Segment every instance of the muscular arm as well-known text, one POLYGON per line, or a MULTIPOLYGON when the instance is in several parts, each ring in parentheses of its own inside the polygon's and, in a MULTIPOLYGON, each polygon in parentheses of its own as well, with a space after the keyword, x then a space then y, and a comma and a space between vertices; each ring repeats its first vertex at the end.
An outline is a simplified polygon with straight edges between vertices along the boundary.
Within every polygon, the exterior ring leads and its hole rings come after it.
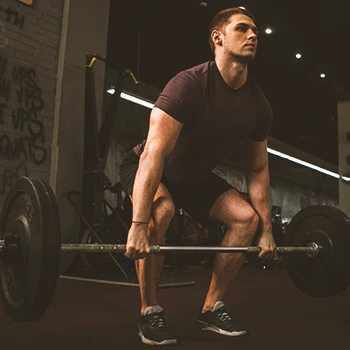
POLYGON ((266 232, 271 231, 270 206, 270 183, 268 162, 267 145, 267 141, 258 142, 249 141, 245 143, 246 163, 246 169, 247 191, 253 206, 258 214, 259 215, 262 227, 262 232, 266 232))
MULTIPOLYGON (((148 222, 150 221, 153 200, 159 185, 163 170, 164 160, 173 148, 180 132, 182 124, 160 109, 154 108, 151 113, 149 130, 145 146, 140 158, 138 170, 135 179, 132 198, 133 204, 133 221, 148 222)), ((150 248, 148 238, 148 225, 133 223, 130 228, 128 236, 125 255, 132 259, 142 259, 150 252, 150 248)))
POLYGON ((149 221, 151 213, 152 201, 159 185, 163 170, 164 160, 172 150, 178 137, 183 124, 175 120, 169 115, 158 108, 154 108, 151 113, 149 130, 144 150, 141 156, 138 170, 136 176, 133 191, 133 220, 138 221, 149 221))

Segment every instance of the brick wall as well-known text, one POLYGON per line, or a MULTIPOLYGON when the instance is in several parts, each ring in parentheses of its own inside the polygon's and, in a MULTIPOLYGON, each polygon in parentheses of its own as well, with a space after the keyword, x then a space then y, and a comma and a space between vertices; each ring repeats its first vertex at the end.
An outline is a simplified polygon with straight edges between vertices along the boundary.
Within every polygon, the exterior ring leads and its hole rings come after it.
POLYGON ((59 50, 63 0, 34 0, 30 6, 24 4, 19 0, 1 0, 0 5, 0 208, 1 208, 7 192, 17 178, 22 175, 37 176, 49 182, 50 152, 53 129, 57 67, 59 50))

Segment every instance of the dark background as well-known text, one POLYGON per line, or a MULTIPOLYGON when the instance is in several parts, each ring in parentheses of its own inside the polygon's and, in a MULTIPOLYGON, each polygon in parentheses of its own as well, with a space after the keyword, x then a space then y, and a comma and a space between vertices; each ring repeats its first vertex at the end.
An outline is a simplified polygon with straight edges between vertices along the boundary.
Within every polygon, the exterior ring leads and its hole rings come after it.
POLYGON ((201 7, 198 0, 111 0, 108 36, 107 58, 109 68, 120 70, 127 68, 131 69, 140 81, 162 89, 168 81, 181 70, 201 63, 212 58, 208 43, 208 28, 210 20, 218 11, 228 7, 243 6, 253 13, 260 30, 258 52, 255 60, 250 64, 249 72, 263 89, 274 110, 274 122, 270 136, 337 165, 338 157, 337 101, 349 95, 350 88, 349 73, 349 9, 348 1, 254 0, 256 1, 206 0, 207 6, 201 7), (275 31, 270 35, 265 34, 264 30, 268 25, 275 31), (296 52, 300 52, 304 55, 299 61, 295 57, 296 52), (320 78, 321 71, 327 75, 325 79, 320 78))

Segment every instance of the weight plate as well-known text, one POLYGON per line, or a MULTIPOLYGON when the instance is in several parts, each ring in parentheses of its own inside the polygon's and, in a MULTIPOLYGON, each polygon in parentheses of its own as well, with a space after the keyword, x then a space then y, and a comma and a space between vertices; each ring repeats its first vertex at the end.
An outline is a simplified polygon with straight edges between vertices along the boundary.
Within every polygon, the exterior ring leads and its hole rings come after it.
POLYGON ((60 232, 59 217, 56 200, 49 186, 37 178, 21 177, 14 183, 6 197, 1 215, 0 228, 0 235, 11 234, 19 236, 21 252, 16 262, 8 264, 0 261, 0 295, 4 310, 11 319, 16 322, 34 321, 39 319, 46 311, 52 300, 58 276, 60 256, 60 232))
POLYGON ((336 295, 346 290, 349 284, 350 276, 349 268, 350 264, 350 256, 347 252, 350 242, 350 225, 349 218, 341 211, 335 207, 314 205, 307 207, 298 212, 287 226, 286 230, 285 241, 285 246, 307 246, 310 242, 314 242, 323 247, 319 254, 313 258, 304 253, 298 253, 286 254, 283 259, 289 275, 295 286, 308 295, 316 297, 328 297, 336 295))

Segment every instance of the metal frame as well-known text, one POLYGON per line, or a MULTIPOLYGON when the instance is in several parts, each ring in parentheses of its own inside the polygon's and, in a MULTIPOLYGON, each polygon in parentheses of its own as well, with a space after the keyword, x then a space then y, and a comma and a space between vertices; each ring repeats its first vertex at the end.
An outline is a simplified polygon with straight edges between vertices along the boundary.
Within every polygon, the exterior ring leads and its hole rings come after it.
MULTIPOLYGON (((115 86, 115 92, 112 96, 110 102, 99 129, 98 124, 98 118, 96 104, 95 85, 94 72, 93 67, 97 60, 107 63, 107 59, 95 54, 87 54, 85 58, 85 90, 84 113, 84 133, 82 182, 81 191, 72 190, 66 196, 69 202, 80 218, 78 239, 81 241, 87 229, 94 235, 99 243, 102 243, 98 235, 92 227, 96 224, 104 223, 106 219, 106 207, 117 217, 122 226, 126 227, 118 212, 122 208, 119 202, 116 208, 112 208, 110 204, 105 202, 104 191, 108 190, 112 190, 112 184, 105 173, 106 162, 111 141, 112 131, 112 126, 115 121, 117 111, 124 82, 125 76, 130 75, 135 83, 139 83, 138 82, 130 69, 125 69, 118 76, 115 86), (80 206, 75 203, 72 198, 74 196, 80 196, 80 206)), ((111 254, 111 257, 128 281, 128 275, 119 264, 115 258, 111 254)))
POLYGON ((134 78, 131 71, 126 69, 120 74, 115 85, 115 92, 112 96, 108 108, 101 124, 100 130, 98 130, 98 123, 95 94, 95 86, 93 66, 96 61, 100 60, 106 63, 106 59, 97 55, 86 54, 85 79, 85 99, 84 122, 84 139, 83 162, 83 169, 80 214, 86 219, 80 221, 79 230, 79 239, 81 239, 87 228, 86 221, 91 225, 102 222, 103 218, 104 191, 111 188, 112 185, 104 173, 109 147, 110 147, 112 126, 115 120, 116 113, 120 99, 120 94, 122 90, 125 75, 130 75, 134 78))

